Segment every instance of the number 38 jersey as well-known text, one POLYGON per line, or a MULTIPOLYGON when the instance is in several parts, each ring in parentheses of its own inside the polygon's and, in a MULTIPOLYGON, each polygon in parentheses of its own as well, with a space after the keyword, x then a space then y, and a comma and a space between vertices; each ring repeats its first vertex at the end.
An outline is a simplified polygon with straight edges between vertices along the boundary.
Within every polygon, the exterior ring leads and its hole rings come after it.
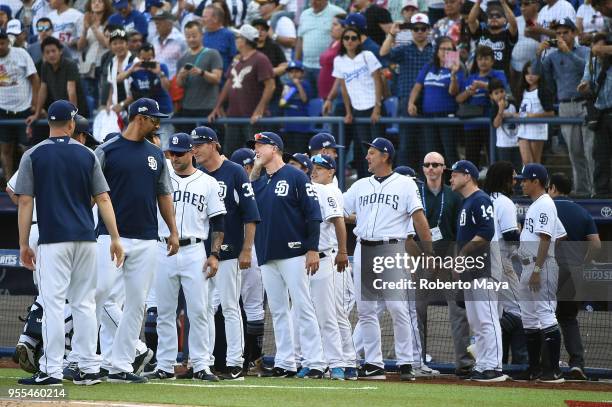
POLYGON ((566 232, 558 217, 556 207, 551 197, 547 194, 543 194, 531 204, 527 211, 523 228, 520 237, 520 247, 519 252, 521 256, 528 257, 536 257, 540 239, 540 234, 544 234, 551 237, 551 242, 548 252, 548 256, 554 257, 554 243, 557 239, 566 235, 566 232))

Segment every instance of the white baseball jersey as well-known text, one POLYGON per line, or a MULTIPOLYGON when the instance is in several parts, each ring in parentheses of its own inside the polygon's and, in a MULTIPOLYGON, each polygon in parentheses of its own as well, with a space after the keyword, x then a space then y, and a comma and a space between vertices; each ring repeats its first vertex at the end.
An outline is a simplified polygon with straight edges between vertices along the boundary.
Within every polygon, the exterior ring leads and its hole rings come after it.
POLYGON ((344 195, 344 209, 346 214, 356 213, 357 221, 354 233, 358 238, 369 240, 404 239, 408 236, 410 231, 409 226, 411 215, 417 210, 422 209, 422 204, 419 192, 415 182, 410 178, 394 173, 382 182, 377 181, 374 176, 357 180, 344 195))
POLYGON ((313 183, 313 186, 317 195, 323 221, 320 228, 319 251, 324 251, 332 248, 336 248, 338 244, 334 224, 330 221, 334 218, 343 218, 344 214, 343 205, 343 198, 342 193, 339 188, 330 183, 326 185, 313 183))
MULTIPOLYGON (((207 240, 209 232, 209 219, 217 215, 226 213, 225 205, 220 197, 220 188, 218 182, 212 177, 197 169, 192 175, 183 178, 171 170, 170 177, 173 188, 173 199, 177 229, 180 239, 193 237, 207 240)), ((168 237, 170 232, 158 209, 158 224, 159 236, 168 237)))
POLYGON ((520 237, 521 242, 519 252, 521 256, 537 256, 538 244, 533 242, 539 242, 540 238, 539 234, 545 234, 551 237, 551 242, 548 253, 550 257, 554 257, 554 243, 557 239, 566 235, 566 231, 558 218, 556 207, 551 197, 545 193, 533 202, 526 213, 524 225, 520 237))
POLYGON ((493 202, 495 217, 495 223, 496 233, 498 236, 498 240, 502 240, 504 233, 514 230, 518 231, 517 212, 516 207, 510 198, 500 193, 492 193, 490 196, 493 202))
POLYGON ((73 40, 79 38, 83 30, 83 21, 84 17, 83 13, 73 8, 70 8, 60 14, 55 10, 51 11, 47 16, 51 21, 53 25, 53 36, 60 40, 64 44, 66 45, 73 40))

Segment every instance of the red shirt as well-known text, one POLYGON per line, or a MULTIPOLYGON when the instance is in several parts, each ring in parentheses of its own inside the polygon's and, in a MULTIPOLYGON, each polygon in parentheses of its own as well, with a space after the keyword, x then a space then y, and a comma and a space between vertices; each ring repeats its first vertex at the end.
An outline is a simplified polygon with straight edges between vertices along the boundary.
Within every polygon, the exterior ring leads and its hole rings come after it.
POLYGON ((257 51, 246 60, 239 58, 233 61, 226 75, 227 80, 231 82, 228 98, 228 116, 233 117, 250 117, 253 113, 263 95, 264 85, 265 80, 274 78, 272 65, 267 57, 259 51, 257 51))
POLYGON ((318 89, 319 97, 326 99, 331 91, 331 90, 336 79, 332 76, 334 59, 338 54, 341 46, 340 41, 336 41, 320 55, 320 65, 321 67, 318 80, 318 89))

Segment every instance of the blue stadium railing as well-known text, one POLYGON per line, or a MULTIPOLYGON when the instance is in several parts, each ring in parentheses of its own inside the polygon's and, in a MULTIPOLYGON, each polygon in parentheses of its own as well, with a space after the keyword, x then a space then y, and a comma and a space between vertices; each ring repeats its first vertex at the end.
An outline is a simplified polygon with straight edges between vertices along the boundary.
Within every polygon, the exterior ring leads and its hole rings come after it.
MULTIPOLYGON (((445 125, 462 126, 466 124, 487 124, 490 128, 489 155, 491 162, 495 161, 496 130, 492 125, 491 120, 487 117, 468 119, 460 119, 455 117, 439 118, 413 117, 381 117, 379 123, 384 125, 405 124, 434 125, 445 125)), ((338 143, 343 145, 346 139, 344 118, 339 116, 308 117, 266 117, 259 120, 258 124, 314 123, 319 124, 330 124, 338 127, 334 134, 338 143)), ((526 124, 550 124, 554 125, 569 124, 584 124, 584 118, 569 118, 553 117, 551 118, 528 118, 506 119, 503 123, 526 124)), ((163 123, 178 124, 192 124, 196 126, 209 124, 205 118, 192 117, 194 118, 176 118, 164 119, 163 123)), ((250 124, 250 118, 224 117, 216 120, 215 124, 222 124, 246 125, 250 124)), ((3 125, 23 124, 23 120, 0 120, 0 132, 3 125)), ((369 118, 353 118, 353 124, 370 124, 369 118)), ((344 171, 338 171, 339 184, 342 189, 345 185, 344 171)), ((339 154, 338 168, 345 168, 345 155, 339 154)), ((47 121, 39 120, 35 124, 45 125, 47 121)))

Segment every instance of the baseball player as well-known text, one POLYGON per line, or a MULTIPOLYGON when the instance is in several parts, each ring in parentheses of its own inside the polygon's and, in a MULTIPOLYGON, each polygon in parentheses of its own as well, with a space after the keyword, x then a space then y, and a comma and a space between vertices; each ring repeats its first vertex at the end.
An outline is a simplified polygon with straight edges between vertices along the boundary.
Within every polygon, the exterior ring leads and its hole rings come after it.
MULTIPOLYGON (((106 178, 111 188, 111 197, 116 209, 119 232, 126 251, 126 261, 119 272, 113 265, 103 260, 100 265, 96 300, 100 319, 103 307, 118 279, 122 280, 125 302, 110 353, 103 356, 110 365, 108 381, 122 383, 142 383, 148 380, 133 373, 132 363, 135 359, 136 349, 144 312, 146 298, 157 268, 157 243, 158 235, 157 206, 170 231, 167 241, 168 257, 176 254, 179 248, 172 198, 172 188, 165 158, 160 149, 143 138, 158 127, 160 118, 168 117, 160 112, 158 104, 153 99, 141 98, 129 106, 129 125, 121 137, 114 137, 95 150, 106 178)), ((108 232, 104 223, 99 222, 99 249, 103 251, 108 242, 108 232)))
MULTIPOLYGON (((344 148, 344 146, 337 144, 335 138, 332 134, 326 132, 322 132, 315 135, 311 138, 308 145, 309 153, 311 157, 318 154, 323 154, 331 156, 334 160, 338 161, 338 150, 344 148)), ((336 176, 334 176, 333 181, 334 185, 338 187, 338 181, 336 176)))
MULTIPOLYGON (((361 253, 363 246, 372 247, 391 245, 396 253, 405 253, 405 242, 409 234, 411 219, 427 253, 431 253, 431 235, 422 208, 419 192, 413 180, 392 171, 392 162, 395 151, 392 142, 379 136, 370 143, 363 143, 369 147, 365 158, 368 164, 368 171, 374 175, 361 179, 354 183, 344 195, 345 215, 356 214, 356 225, 354 232, 358 239, 354 254, 354 281, 356 289, 357 309, 361 326, 364 345, 365 363, 359 372, 359 377, 366 379, 386 379, 382 355, 380 326, 377 311, 378 301, 367 301, 362 298, 361 286, 362 276, 366 276, 372 270, 362 270, 361 253)), ((406 301, 396 301, 386 300, 386 306, 392 316, 395 342, 395 350, 401 380, 414 380, 411 363, 413 359, 413 337, 418 335, 418 328, 412 325, 409 310, 406 301)))
POLYGON ((271 132, 256 133, 253 140, 249 140, 249 147, 254 147, 260 164, 265 168, 265 174, 260 175, 257 164, 251 175, 255 195, 262 221, 257 230, 255 241, 258 261, 272 314, 276 346, 275 367, 267 374, 274 378, 295 376, 296 372, 296 365, 289 312, 289 302, 288 291, 296 312, 304 360, 303 366, 310 369, 304 378, 322 378, 325 366, 320 332, 311 298, 308 291, 308 276, 316 273, 319 267, 319 241, 321 214, 315 191, 305 174, 282 161, 283 141, 277 134, 271 132))
POLYGON ((514 178, 521 181, 522 190, 533 202, 528 208, 520 238, 519 254, 523 266, 519 284, 519 295, 522 320, 527 340, 529 368, 512 379, 519 380, 537 380, 549 383, 562 383, 564 379, 559 368, 561 337, 555 313, 558 276, 558 267, 554 258, 554 246, 557 239, 566 235, 565 229, 558 218, 555 204, 545 190, 548 180, 548 174, 546 168, 540 164, 528 164, 523 169, 522 173, 514 178), (546 347, 548 360, 541 360, 542 345, 546 347))
POLYGON ((499 281, 499 252, 495 255, 497 248, 489 243, 496 240, 494 207, 489 196, 478 188, 479 171, 471 161, 462 160, 455 163, 451 168, 452 173, 450 182, 452 190, 462 195, 464 199, 457 223, 457 238, 458 259, 468 256, 475 261, 480 258, 484 267, 475 267, 465 270, 460 276, 462 281, 467 283, 463 291, 468 322, 475 338, 476 360, 470 380, 481 382, 504 382, 507 378, 502 372, 502 349, 501 332, 497 307, 497 291, 479 286, 482 282, 499 281))
POLYGON ((91 210, 92 196, 97 204, 101 215, 107 225, 110 236, 109 252, 102 254, 105 258, 109 254, 118 267, 122 262, 124 255, 117 228, 112 204, 107 193, 109 189, 96 156, 84 146, 71 139, 75 126, 74 118, 77 113, 76 107, 66 100, 59 100, 51 104, 48 110, 50 137, 25 153, 21 160, 15 192, 19 197, 19 219, 20 253, 21 263, 33 271, 37 259, 36 277, 44 311, 42 316, 43 356, 40 361, 40 371, 30 378, 20 379, 18 383, 28 385, 61 385, 63 376, 64 340, 64 309, 67 298, 71 305, 75 329, 72 346, 78 357, 79 375, 72 381, 76 384, 92 385, 99 383, 99 361, 96 355, 96 333, 94 296, 96 279, 96 254, 94 222, 91 210), (37 196, 36 208, 40 218, 37 255, 29 245, 29 237, 33 211, 33 198, 37 196))
MULTIPOLYGON (((261 270, 258 264, 255 249, 252 253, 251 267, 242 270, 241 287, 241 303, 246 318, 245 331, 244 369, 247 374, 257 374, 262 365, 263 344, 264 332, 264 289, 261 274, 261 270)), ((253 169, 256 156, 254 150, 247 148, 241 148, 232 153, 230 160, 237 164, 241 165, 249 177, 253 169)))
POLYGON ((176 256, 168 257, 165 243, 170 232, 160 216, 159 222, 160 240, 158 246, 160 265, 155 280, 158 316, 157 321, 158 338, 157 359, 157 369, 152 377, 159 379, 174 379, 174 366, 178 349, 178 342, 176 324, 176 312, 180 286, 182 287, 189 309, 190 325, 189 336, 190 356, 194 371, 193 380, 219 381, 212 373, 208 365, 212 349, 208 340, 208 323, 215 323, 208 316, 208 281, 217 274, 219 252, 223 238, 224 217, 226 210, 219 193, 220 188, 216 180, 193 167, 192 163, 193 155, 190 134, 178 133, 170 137, 168 150, 173 170, 169 175, 174 188, 173 199, 179 237, 180 252, 176 256), (203 243, 208 237, 210 223, 212 251, 207 256, 203 243))
MULTIPOLYGON (((225 330, 227 342, 226 363, 227 371, 219 377, 225 380, 244 380, 243 362, 244 342, 242 320, 239 304, 241 285, 242 270, 250 268, 256 227, 260 219, 251 184, 243 168, 221 155, 221 149, 216 132, 210 128, 202 126, 194 129, 192 133, 192 140, 196 159, 203 171, 216 179, 220 187, 220 195, 227 210, 225 218, 225 237, 220 253, 219 272, 215 278, 211 280, 212 288, 216 291, 220 301, 225 322, 225 330)), ((215 318, 213 312, 210 319, 215 318)))

